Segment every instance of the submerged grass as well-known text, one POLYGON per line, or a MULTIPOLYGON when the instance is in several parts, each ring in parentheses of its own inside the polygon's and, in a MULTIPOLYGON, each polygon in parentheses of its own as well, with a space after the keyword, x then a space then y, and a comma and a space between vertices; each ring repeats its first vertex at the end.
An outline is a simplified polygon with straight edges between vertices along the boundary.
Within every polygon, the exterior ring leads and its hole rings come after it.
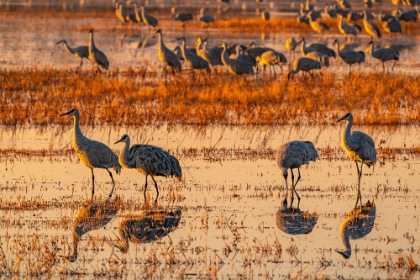
POLYGON ((312 80, 299 77, 289 80, 285 76, 271 77, 264 76, 250 77, 235 77, 227 74, 207 76, 201 75, 193 78, 188 74, 164 78, 145 79, 143 74, 139 79, 136 71, 128 70, 109 72, 105 75, 95 75, 90 72, 79 72, 49 69, 24 69, 20 70, 0 70, 2 88, 0 92, 0 124, 5 125, 35 125, 68 124, 68 119, 57 116, 76 106, 81 113, 81 123, 89 125, 129 126, 153 124, 183 125, 187 124, 200 125, 278 125, 327 124, 349 110, 355 112, 355 121, 359 124, 391 125, 414 124, 420 122, 420 111, 417 104, 420 104, 419 80, 406 74, 376 74, 367 72, 349 76, 343 76, 328 72, 312 80))

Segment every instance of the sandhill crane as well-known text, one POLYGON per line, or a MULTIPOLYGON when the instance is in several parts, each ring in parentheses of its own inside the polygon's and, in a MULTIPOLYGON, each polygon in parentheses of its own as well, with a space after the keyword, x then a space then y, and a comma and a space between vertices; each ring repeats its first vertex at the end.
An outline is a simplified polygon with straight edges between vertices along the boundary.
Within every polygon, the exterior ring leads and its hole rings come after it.
POLYGON ((405 11, 405 12, 400 8, 399 7, 397 14, 399 20, 401 21, 405 21, 407 22, 412 21, 417 22, 418 16, 418 12, 419 14, 418 8, 410 10, 405 11))
POLYGON ((228 54, 227 51, 227 44, 223 42, 222 47, 223 49, 221 57, 223 63, 230 73, 237 75, 249 74, 253 74, 254 73, 252 65, 248 63, 241 59, 230 59, 228 54))
POLYGON ((276 226, 283 232, 293 235, 307 234, 311 233, 318 220, 318 216, 316 212, 312 213, 305 211, 301 211, 297 208, 293 208, 292 206, 288 207, 287 202, 287 198, 283 199, 283 204, 281 208, 279 208, 276 214, 276 226))
POLYGON ((358 177, 358 190, 357 199, 355 207, 357 207, 358 202, 360 198, 360 207, 362 211, 362 200, 360 188, 360 184, 361 180, 363 163, 369 167, 373 165, 373 169, 376 162, 376 151, 374 142, 372 138, 363 132, 355 131, 352 132, 351 130, 353 123, 353 116, 349 111, 344 117, 340 118, 337 122, 346 121, 346 124, 341 134, 341 143, 343 148, 351 160, 355 161, 357 167, 358 177), (359 167, 358 162, 361 162, 360 171, 359 167))
POLYGON ((141 12, 140 10, 140 14, 137 6, 137 3, 132 4, 134 5, 134 12, 136 20, 139 23, 143 23, 143 19, 142 17, 141 12))
POLYGON ((372 57, 376 58, 382 61, 383 67, 383 72, 385 72, 385 68, 384 64, 385 62, 390 60, 394 60, 394 65, 393 63, 392 72, 394 69, 395 64, 399 61, 399 52, 395 50, 392 48, 381 48, 375 49, 374 46, 374 42, 372 41, 368 44, 370 44, 369 53, 371 53, 372 57))
POLYGON ((269 11, 263 11, 262 10, 261 15, 262 20, 266 20, 267 22, 270 18, 270 15, 269 11))
POLYGON ((83 235, 91 231, 102 228, 110 222, 116 215, 119 209, 121 208, 122 200, 117 196, 114 200, 96 201, 91 200, 80 208, 77 215, 72 224, 72 253, 68 256, 63 256, 67 259, 72 262, 76 261, 78 257, 78 245, 83 235))
POLYGON ((364 14, 363 23, 365 31, 373 37, 380 38, 382 37, 381 32, 377 25, 376 25, 367 19, 367 15, 366 10, 364 10, 364 14))
POLYGON ((119 20, 123 23, 125 23, 127 22, 126 17, 127 13, 126 9, 121 5, 123 4, 119 4, 117 1, 116 4, 116 15, 119 20))
POLYGON ((97 71, 101 72, 100 67, 104 68, 104 69, 108 70, 109 66, 109 63, 107 58, 104 53, 97 48, 96 47, 94 43, 94 33, 92 28, 89 32, 90 34, 90 39, 88 47, 89 53, 89 58, 93 63, 98 65, 97 70, 97 71))
MULTIPOLYGON (((217 73, 216 66, 220 65, 224 65, 223 64, 221 57, 223 49, 219 47, 207 48, 207 40, 204 40, 202 43, 201 51, 197 54, 208 62, 210 66, 212 66, 216 73, 217 73)), ((197 47, 199 47, 199 42, 197 42, 197 47)))
POLYGON ((61 40, 56 43, 57 44, 63 43, 65 49, 71 54, 75 55, 76 57, 80 58, 80 68, 82 67, 83 63, 83 58, 89 59, 89 50, 88 46, 84 46, 72 47, 68 46, 67 41, 64 39, 61 40))
POLYGON ((178 207, 173 210, 154 210, 135 215, 126 215, 121 221, 118 226, 118 231, 119 235, 116 247, 123 253, 127 253, 129 248, 129 242, 138 243, 147 243, 154 242, 166 236, 177 228, 181 219, 182 213, 181 207, 178 207))
POLYGON ((292 75, 296 74, 301 71, 309 73, 313 79, 313 77, 312 70, 321 69, 322 67, 322 63, 317 60, 313 60, 315 59, 304 57, 300 57, 302 58, 296 59, 294 60, 293 64, 293 68, 289 71, 288 76, 289 80, 292 75))
POLYGON ((164 177, 172 176, 176 177, 180 180, 182 176, 182 170, 177 158, 167 152, 159 147, 145 144, 136 144, 130 147, 130 138, 126 133, 122 138, 113 144, 121 143, 125 143, 124 147, 120 152, 118 158, 120 164, 125 168, 133 168, 145 175, 144 198, 146 201, 146 192, 148 183, 147 179, 150 174, 155 186, 157 194, 155 201, 157 201, 159 194, 158 186, 153 176, 166 176, 164 177))
POLYGON ((368 8, 372 8, 373 7, 373 3, 372 0, 365 0, 363 1, 364 7, 368 8))
POLYGON ((198 20, 201 22, 203 22, 207 24, 207 26, 211 23, 213 23, 215 21, 213 16, 209 14, 205 13, 205 11, 203 7, 198 14, 198 20))
POLYGON ((340 47, 339 41, 336 39, 334 43, 336 45, 338 54, 344 62, 350 66, 350 72, 348 73, 351 73, 351 66, 356 63, 360 64, 361 63, 365 61, 365 55, 362 51, 346 50, 341 50, 340 47))
POLYGON ((351 9, 351 4, 346 0, 336 0, 337 4, 343 9, 351 9))
POLYGON ((326 30, 329 30, 329 27, 325 23, 313 20, 311 16, 311 15, 313 12, 312 11, 308 13, 309 23, 311 27, 315 32, 320 33, 326 30))
POLYGON ((143 21, 143 24, 150 27, 150 26, 155 27, 158 25, 158 20, 152 16, 146 13, 145 10, 144 6, 141 6, 141 17, 143 21))
POLYGON ((381 12, 378 16, 378 17, 382 22, 386 22, 390 19, 392 18, 396 18, 396 15, 390 14, 384 14, 381 12))
MULTIPOLYGON (((182 55, 181 47, 180 46, 176 46, 173 51, 176 55, 180 61, 183 61, 184 59, 182 55)), ((197 54, 196 49, 194 48, 187 48, 188 51, 193 53, 196 54, 197 54)))
POLYGON ((314 146, 312 142, 308 141, 299 141, 295 140, 284 144, 280 147, 277 153, 277 162, 278 166, 282 171, 283 176, 286 184, 286 196, 287 198, 288 185, 287 181, 288 173, 289 168, 292 175, 292 188, 291 205, 293 205, 294 197, 295 192, 298 199, 298 204, 297 208, 299 208, 300 198, 295 188, 297 184, 301 178, 300 171, 300 167, 305 164, 309 164, 310 161, 315 161, 318 157, 318 153, 314 146), (293 169, 298 168, 298 177, 295 184, 293 169))
POLYGON ((175 53, 170 50, 164 45, 162 31, 160 28, 156 33, 158 34, 158 55, 160 60, 164 65, 164 70, 166 74, 166 70, 167 66, 171 67, 172 73, 173 75, 174 73, 174 69, 179 71, 180 73, 182 69, 182 66, 180 62, 180 61, 175 53))
POLYGON ((194 75, 194 71, 195 69, 200 70, 206 70, 209 74, 210 70, 209 63, 201 57, 196 54, 192 53, 187 50, 185 37, 181 37, 176 40, 180 40, 182 41, 181 52, 184 59, 184 62, 190 67, 192 71, 192 75, 194 75))
POLYGON ((369 234, 372 231, 376 217, 376 206, 374 200, 372 203, 369 201, 360 208, 356 208, 347 213, 345 220, 342 223, 340 229, 340 234, 345 250, 336 250, 336 252, 342 255, 344 259, 349 259, 351 255, 351 248, 350 239, 354 240, 362 238, 369 234))
POLYGON ((314 43, 310 45, 309 48, 315 49, 315 51, 325 56, 332 57, 336 58, 336 54, 334 50, 330 48, 325 44, 319 43, 314 43))
POLYGON ((402 29, 401 24, 398 19, 394 18, 390 18, 388 21, 383 23, 383 29, 387 32, 391 34, 396 33, 402 33, 402 29))
POLYGON ((190 13, 177 13, 172 16, 175 21, 181 21, 183 26, 184 28, 185 26, 185 25, 188 21, 192 21, 193 19, 193 15, 190 13))
POLYGON ((343 17, 340 15, 338 15, 339 22, 338 24, 338 28, 340 32, 340 33, 344 34, 348 39, 348 35, 350 35, 357 36, 357 32, 355 27, 344 22, 343 17))
POLYGON ((307 25, 309 25, 309 18, 305 15, 300 15, 299 13, 297 17, 298 21, 298 22, 303 23, 307 25))
POLYGON ((247 49, 246 48, 246 53, 250 56, 255 60, 257 56, 261 56, 264 52, 271 50, 273 50, 273 49, 266 47, 260 47, 256 46, 255 42, 251 42, 251 43, 247 49))
POLYGON ((294 59, 295 50, 299 43, 300 42, 298 42, 292 37, 293 38, 288 38, 285 43, 285 46, 286 48, 289 52, 289 57, 292 57, 291 53, 293 52, 293 57, 294 59))
POLYGON ((318 52, 308 52, 304 57, 319 61, 321 64, 321 66, 330 67, 329 56, 323 54, 318 52))
MULTIPOLYGON (((241 45, 236 45, 236 49, 235 54, 232 54, 228 57, 231 58, 233 60, 242 60, 253 67, 257 66, 257 64, 256 59, 245 53, 244 52, 243 47, 242 49, 241 45)), ((222 50, 223 52, 223 49, 222 50)))
POLYGON ((92 179, 92 199, 94 194, 94 184, 95 178, 93 168, 100 168, 107 170, 112 181, 113 187, 109 196, 110 198, 115 188, 115 184, 112 173, 109 170, 109 168, 113 168, 118 175, 121 171, 121 166, 118 161, 118 157, 109 147, 104 144, 100 142, 89 139, 84 136, 80 128, 79 121, 80 118, 78 109, 74 108, 68 112, 62 114, 59 116, 69 115, 73 116, 74 120, 72 142, 73 147, 80 160, 83 164, 91 169, 92 179))
POLYGON ((315 52, 317 51, 313 48, 309 47, 306 46, 306 39, 304 38, 302 38, 301 41, 298 42, 299 45, 299 43, 301 44, 301 48, 302 56, 306 56, 305 55, 310 52, 315 52))
POLYGON ((273 67, 273 71, 276 75, 274 67, 275 65, 279 65, 281 69, 282 74, 283 73, 281 64, 283 64, 287 63, 287 60, 283 53, 272 50, 268 51, 264 52, 261 56, 256 58, 256 62, 260 64, 260 66, 263 66, 265 72, 265 67, 268 66, 270 67, 270 75, 271 73, 271 67, 273 67))
POLYGON ((337 16, 337 11, 335 7, 330 5, 331 4, 325 4, 324 7, 324 14, 331 18, 336 18, 337 16))

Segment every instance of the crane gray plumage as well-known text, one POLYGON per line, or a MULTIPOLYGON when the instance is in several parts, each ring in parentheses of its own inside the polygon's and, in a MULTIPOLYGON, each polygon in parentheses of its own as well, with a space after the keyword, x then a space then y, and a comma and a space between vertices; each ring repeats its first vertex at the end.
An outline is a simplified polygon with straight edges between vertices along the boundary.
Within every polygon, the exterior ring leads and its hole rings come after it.
POLYGON ((336 58, 336 54, 334 50, 330 48, 325 44, 319 43, 313 43, 308 47, 313 49, 317 52, 325 56, 332 57, 336 58))
MULTIPOLYGON (((176 46, 173 51, 177 56, 180 61, 183 61, 184 59, 182 55, 181 47, 180 46, 176 46)), ((197 54, 196 49, 194 48, 187 48, 188 51, 193 53, 196 54, 197 54)))
POLYGON ((200 70, 207 70, 207 72, 210 72, 210 67, 208 62, 201 57, 196 54, 189 52, 186 46, 186 41, 185 37, 181 37, 176 40, 180 40, 182 41, 181 52, 185 63, 188 64, 191 69, 193 74, 195 69, 200 70))
POLYGON ((329 4, 325 4, 324 7, 324 14, 331 18, 336 18, 337 16, 337 11, 335 7, 329 4))
POLYGON ((251 42, 251 43, 247 49, 246 48, 246 53, 250 56, 255 60, 257 56, 261 56, 264 52, 271 50, 273 50, 272 48, 264 47, 260 47, 256 46, 255 42, 251 42))
POLYGON ((393 33, 402 33, 402 28, 401 24, 398 19, 397 19, 393 17, 393 18, 388 19, 387 21, 383 23, 383 29, 387 32, 392 34, 393 33))
MULTIPOLYGON (((244 50, 241 45, 236 45, 236 47, 235 54, 231 54, 229 57, 230 59, 235 60, 241 60, 243 61, 247 64, 252 66, 253 67, 257 66, 257 61, 251 56, 245 53, 244 50)), ((223 52, 223 49, 222 50, 223 52)))
POLYGON ((316 52, 316 50, 315 49, 308 46, 306 46, 306 39, 304 38, 302 38, 300 42, 299 40, 299 44, 301 44, 301 50, 302 56, 305 56, 307 53, 312 52, 316 52))
POLYGON ((270 19, 270 15, 269 11, 263 11, 262 10, 261 15, 262 20, 268 21, 270 19))
POLYGON ((185 25, 188 21, 192 21, 193 19, 193 15, 190 13, 178 13, 172 16, 175 21, 181 21, 184 27, 185 27, 185 25))
POLYGON ((201 22, 203 22, 207 24, 207 25, 214 22, 215 21, 213 16, 209 15, 211 14, 205 14, 207 13, 200 12, 198 15, 198 20, 201 22))
POLYGON ((72 144, 74 149, 80 160, 83 164, 91 169, 92 179, 92 199, 94 194, 94 182, 95 178, 93 168, 99 168, 106 169, 111 178, 113 187, 108 197, 111 197, 115 187, 115 184, 112 173, 109 170, 109 168, 113 168, 118 175, 121 171, 121 166, 118 161, 118 157, 109 147, 102 143, 94 140, 89 139, 84 136, 80 128, 79 121, 80 118, 79 111, 75 108, 70 111, 66 113, 61 114, 60 116, 69 115, 73 116, 74 120, 72 140, 72 144))
POLYGON ((340 14, 338 17, 339 19, 338 28, 340 32, 341 33, 347 36, 350 35, 357 36, 357 31, 355 27, 349 24, 345 23, 342 16, 340 14))
POLYGON ((303 57, 294 60, 293 64, 293 68, 289 71, 288 76, 289 80, 292 75, 296 74, 301 71, 305 72, 310 73, 311 77, 313 77, 312 70, 317 70, 317 69, 321 70, 322 66, 321 62, 318 61, 311 58, 303 57))
POLYGON ((337 4, 343 9, 351 9, 351 4, 346 0, 336 0, 337 4))
POLYGON ((61 43, 63 44, 65 49, 71 54, 72 54, 77 57, 80 58, 80 67, 82 67, 83 63, 83 58, 89 59, 89 50, 88 46, 86 46, 70 47, 65 39, 63 39, 59 41, 55 44, 59 44, 61 43))
POLYGON ((311 233, 318 220, 318 216, 316 212, 312 213, 306 211, 302 211, 298 208, 293 208, 291 204, 288 208, 287 202, 287 198, 283 199, 283 204, 281 208, 279 208, 276 214, 276 226, 282 231, 288 234, 295 235, 307 234, 311 233))
POLYGON ((374 200, 372 203, 369 201, 360 208, 356 208, 349 212, 340 227, 340 236, 342 240, 345 250, 336 250, 336 252, 342 255, 344 259, 349 259, 351 255, 351 248, 350 239, 354 240, 362 238, 369 234, 372 231, 376 217, 376 206, 374 200))
POLYGON ((166 236, 177 228, 181 219, 182 213, 181 207, 178 207, 172 210, 155 210, 136 215, 130 215, 123 217, 118 226, 118 231, 119 235, 116 247, 119 248, 122 253, 127 253, 129 248, 129 241, 136 243, 147 243, 154 242, 166 236))
POLYGON ((127 21, 126 17, 127 13, 127 12, 123 6, 123 5, 118 3, 117 1, 116 4, 116 15, 119 20, 123 23, 126 23, 127 21))
POLYGON ((395 64, 399 61, 399 52, 392 48, 381 48, 375 49, 374 46, 374 42, 372 41, 368 44, 370 44, 369 53, 371 53, 372 57, 373 57, 382 61, 383 67, 383 72, 385 72, 385 68, 384 63, 387 61, 394 60, 394 65, 393 63, 392 72, 394 69, 395 64))
POLYGON ((288 173, 288 169, 290 169, 292 176, 292 188, 291 205, 293 205, 294 197, 294 192, 298 199, 298 204, 297 208, 299 208, 300 198, 296 190, 296 186, 301 178, 300 171, 300 167, 305 164, 309 164, 310 161, 315 161, 318 157, 318 153, 311 141, 292 141, 282 145, 279 149, 277 153, 277 163, 282 172, 286 185, 286 196, 287 198, 288 185, 287 181, 288 173), (298 177, 295 184, 293 169, 298 168, 298 177))
POLYGON ((405 11, 405 12, 400 8, 399 7, 397 14, 399 20, 401 21, 405 21, 407 22, 412 21, 417 22, 418 16, 418 12, 419 14, 418 8, 410 10, 405 11))
POLYGON ((373 23, 367 18, 367 13, 365 9, 364 12, 363 23, 365 31, 373 37, 379 38, 383 37, 382 36, 381 32, 377 25, 373 23))
POLYGON ((150 26, 155 27, 158 25, 158 20, 154 17, 146 13, 145 10, 144 6, 141 6, 141 17, 143 21, 143 24, 150 27, 150 26))
POLYGON ((217 73, 216 68, 216 66, 220 65, 224 65, 223 64, 221 57, 223 49, 219 47, 217 47, 207 48, 207 40, 202 40, 200 36, 197 40, 196 45, 196 50, 197 54, 209 63, 209 65, 213 67, 216 73, 217 73))
POLYGON ((373 169, 376 162, 376 151, 374 142, 372 138, 368 135, 362 132, 356 131, 351 131, 353 123, 353 115, 350 112, 336 122, 346 121, 346 125, 342 131, 341 136, 341 144, 346 153, 351 160, 355 161, 357 167, 358 177, 358 191, 356 204, 356 208, 360 198, 360 207, 362 207, 362 200, 361 196, 360 185, 362 173, 363 164, 366 164, 368 167, 373 166, 373 169), (361 162, 360 171, 359 167, 358 162, 361 162))
POLYGON ((364 52, 360 51, 348 50, 340 50, 340 45, 338 40, 336 39, 334 43, 336 46, 338 54, 344 62, 350 66, 350 73, 351 71, 351 66, 356 63, 360 64, 361 63, 365 61, 365 56, 364 52))
POLYGON ((100 73, 100 67, 101 67, 107 70, 109 69, 109 63, 107 58, 105 54, 96 47, 94 43, 94 33, 92 28, 89 32, 90 34, 90 39, 88 47, 89 51, 89 58, 93 63, 98 65, 98 69, 100 73))
POLYGON ((68 256, 63 256, 67 259, 72 262, 76 261, 78 257, 78 245, 83 235, 91 231, 96 230, 102 228, 110 222, 116 215, 118 211, 121 207, 122 200, 117 196, 115 200, 95 201, 90 200, 87 204, 82 206, 79 210, 77 215, 72 224, 72 253, 68 256))
POLYGON ((324 31, 329 30, 329 26, 326 24, 322 22, 318 21, 312 19, 311 15, 313 12, 312 10, 308 15, 309 20, 309 24, 314 31, 318 33, 320 33, 324 31))
POLYGON ((223 63, 230 73, 237 75, 249 74, 253 74, 254 73, 252 65, 248 63, 241 59, 230 59, 228 54, 227 51, 227 44, 223 42, 222 47, 223 49, 221 57, 223 63))
POLYGON ((162 30, 160 29, 156 32, 158 35, 158 54, 160 61, 164 64, 165 74, 166 72, 166 68, 167 66, 171 67, 172 73, 173 74, 174 74, 174 70, 178 70, 180 73, 182 69, 182 66, 176 54, 167 48, 164 43, 163 40, 162 30))
POLYGON ((166 176, 164 177, 173 176, 182 179, 182 170, 177 158, 167 152, 159 147, 151 145, 141 144, 137 144, 130 147, 130 138, 126 133, 121 139, 115 142, 115 144, 122 142, 126 144, 120 152, 118 158, 121 165, 125 168, 132 168, 145 175, 144 196, 146 201, 146 192, 148 183, 147 179, 150 175, 154 183, 157 194, 156 201, 159 194, 158 186, 153 176, 166 176))
POLYGON ((263 66, 265 72, 265 67, 268 66, 270 67, 270 74, 271 72, 271 67, 273 67, 274 74, 276 74, 275 71, 274 66, 278 64, 281 69, 282 74, 283 72, 281 64, 286 64, 287 60, 284 54, 273 50, 269 50, 269 51, 264 52, 261 56, 256 58, 256 62, 260 64, 260 66, 263 66))

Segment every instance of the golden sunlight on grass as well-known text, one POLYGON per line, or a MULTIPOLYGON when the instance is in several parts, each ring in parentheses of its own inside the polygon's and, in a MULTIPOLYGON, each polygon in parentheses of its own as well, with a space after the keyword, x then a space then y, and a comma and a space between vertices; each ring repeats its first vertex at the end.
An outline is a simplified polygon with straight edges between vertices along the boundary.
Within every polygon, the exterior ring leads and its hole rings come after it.
POLYGON ((417 104, 420 104, 419 79, 409 79, 406 74, 391 74, 387 75, 367 73, 343 77, 327 73, 314 80, 310 79, 305 80, 300 77, 290 80, 284 77, 261 77, 253 78, 233 77, 229 75, 201 76, 192 80, 188 74, 168 78, 167 82, 151 81, 136 78, 130 70, 118 73, 110 72, 107 76, 88 73, 76 73, 69 71, 28 69, 16 71, 12 70, 1 70, 2 91, 0 97, 1 125, 33 125, 68 124, 68 119, 58 117, 59 114, 76 106, 81 112, 83 124, 92 125, 97 124, 117 126, 121 125, 168 124, 172 125, 181 124, 206 125, 212 124, 243 125, 325 124, 330 123, 344 112, 358 110, 357 124, 412 124, 420 121, 420 115, 417 104))

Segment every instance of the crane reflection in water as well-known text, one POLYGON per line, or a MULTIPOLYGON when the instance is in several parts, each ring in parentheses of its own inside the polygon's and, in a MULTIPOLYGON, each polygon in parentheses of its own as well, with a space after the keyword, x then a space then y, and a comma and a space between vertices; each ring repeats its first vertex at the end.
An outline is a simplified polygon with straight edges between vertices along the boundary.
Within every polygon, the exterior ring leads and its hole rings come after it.
POLYGON ((342 240, 344 246, 344 250, 336 250, 336 252, 342 255, 345 259, 349 259, 351 255, 351 247, 350 240, 360 239, 368 235, 373 229, 376 216, 376 207, 374 199, 372 202, 368 201, 365 205, 358 207, 357 206, 353 209, 347 214, 345 219, 342 223, 340 229, 340 236, 342 240))
POLYGON ((180 206, 175 208, 162 210, 149 210, 137 215, 133 215, 131 214, 124 217, 118 226, 118 233, 119 235, 116 247, 119 248, 122 253, 127 253, 130 241, 135 244, 144 243, 148 243, 156 241, 166 236, 177 228, 181 219, 182 210, 180 206))

